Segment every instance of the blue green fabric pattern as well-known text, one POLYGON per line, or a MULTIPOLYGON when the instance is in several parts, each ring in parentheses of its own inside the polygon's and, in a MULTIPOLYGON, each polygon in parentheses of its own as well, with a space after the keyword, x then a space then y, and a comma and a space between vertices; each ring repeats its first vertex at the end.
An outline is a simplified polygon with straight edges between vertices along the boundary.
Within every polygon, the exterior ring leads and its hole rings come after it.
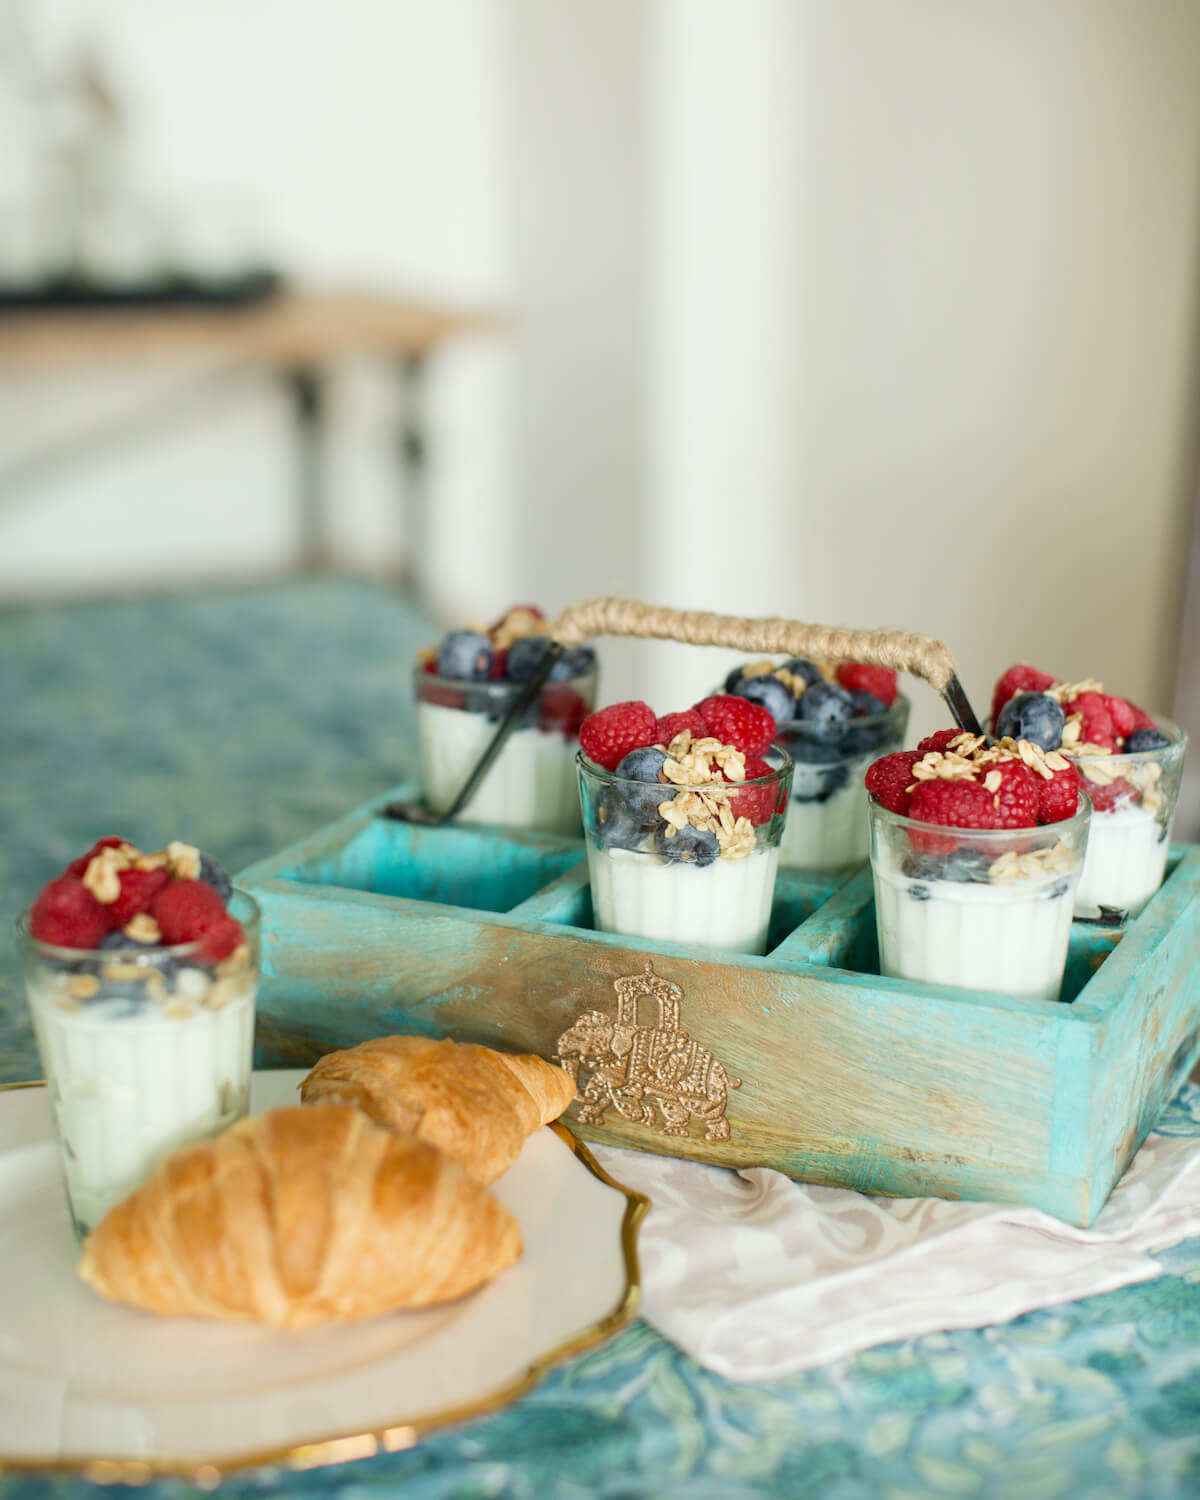
MULTIPOLYGON (((305 1473, 268 1469, 233 1475, 220 1486, 225 1496, 335 1496, 352 1500, 402 1493, 409 1500, 638 1500, 645 1496, 713 1500, 814 1496, 826 1500, 925 1500, 939 1496, 1008 1500, 1165 1500, 1200 1495, 1200 1238, 1163 1253, 1167 1274, 1156 1280, 975 1331, 954 1332, 883 1346, 809 1373, 760 1384, 736 1385, 709 1374, 639 1321, 600 1348, 554 1371, 534 1392, 490 1419, 432 1437, 413 1450, 305 1473)), ((101 833, 117 832, 150 849, 177 835, 202 845, 235 872, 403 778, 414 749, 408 673, 414 649, 437 633, 428 619, 401 596, 364 584, 324 580, 195 596, 14 610, 0 619, 0 1083, 33 1076, 37 1065, 12 951, 11 920, 43 882, 101 833)), ((98 1487, 70 1475, 0 1473, 0 1500, 78 1495, 98 1487)), ((1200 1135, 1200 1088, 1187 1085, 1158 1125, 1173 1134, 1200 1135)), ((146 1488, 149 1500, 197 1493, 189 1483, 162 1480, 146 1488)))

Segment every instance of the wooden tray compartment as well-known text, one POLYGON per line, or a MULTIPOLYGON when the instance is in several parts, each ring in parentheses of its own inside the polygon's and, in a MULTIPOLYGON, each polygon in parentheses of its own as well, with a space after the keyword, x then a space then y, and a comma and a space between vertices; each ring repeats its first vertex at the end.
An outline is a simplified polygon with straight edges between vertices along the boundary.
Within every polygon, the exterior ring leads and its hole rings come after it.
POLYGON ((581 1094, 567 1121, 589 1139, 730 1166, 769 1165, 799 1178, 872 1192, 1027 1202, 1078 1225, 1090 1223, 1169 1098, 1200 1055, 1200 845, 1173 849, 1167 881, 1142 915, 1122 932, 1075 927, 1062 1005, 914 984, 878 976, 870 870, 844 881, 781 872, 767 956, 723 955, 593 931, 583 842, 485 827, 416 828, 375 817, 376 806, 416 791, 403 786, 240 875, 264 912, 264 981, 259 1002, 260 1062, 301 1065, 336 1047, 395 1030, 443 1035, 556 1057, 563 1042, 579 1062, 581 1094))

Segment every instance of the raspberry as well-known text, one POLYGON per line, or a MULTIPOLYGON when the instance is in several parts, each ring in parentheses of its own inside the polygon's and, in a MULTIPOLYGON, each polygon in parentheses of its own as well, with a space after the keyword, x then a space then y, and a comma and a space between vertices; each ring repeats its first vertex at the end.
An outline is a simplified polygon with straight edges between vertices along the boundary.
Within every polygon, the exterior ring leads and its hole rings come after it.
POLYGON ((538 710, 538 727, 545 732, 558 732, 572 740, 576 739, 581 727, 589 712, 589 705, 586 699, 568 685, 561 683, 548 683, 539 695, 538 710))
POLYGON ((917 751, 920 756, 933 752, 946 753, 949 748, 950 741, 964 733, 959 727, 940 730, 918 742, 917 751))
POLYGON ((217 962, 229 956, 244 940, 244 932, 239 922, 226 913, 205 930, 202 936, 200 952, 207 958, 217 962))
POLYGON ((898 676, 895 670, 879 665, 851 661, 839 663, 835 672, 837 682, 848 691, 865 691, 878 699, 889 709, 896 698, 898 688, 898 676))
POLYGON ((148 911, 155 896, 171 879, 170 871, 164 868, 149 870, 128 869, 120 872, 119 879, 121 889, 117 899, 108 908, 111 924, 115 928, 124 928, 137 914, 148 911))
POLYGON ((939 778, 920 783, 910 800, 908 816, 915 820, 950 827, 974 829, 994 829, 1001 826, 998 820, 1000 815, 994 804, 992 794, 988 793, 980 780, 948 780, 939 778))
POLYGON ((657 723, 655 742, 668 747, 674 737, 685 730, 690 732, 694 738, 702 738, 708 735, 708 728, 701 714, 694 708, 660 717, 657 723))
POLYGON ((1087 780, 1082 783, 1084 789, 1092 801, 1094 810, 1099 813, 1112 812, 1119 804, 1140 802, 1140 794, 1135 787, 1123 778, 1118 778, 1105 787, 1087 780))
MULTIPOLYGON (((743 787, 730 798, 730 805, 735 817, 746 817, 756 827, 769 821, 783 801, 779 784, 766 784, 759 786, 743 787)), ((773 768, 762 758, 747 756, 745 764, 745 777, 747 781, 773 775, 773 768)))
POLYGON ((613 771, 628 752, 655 742, 657 718, 647 704, 638 699, 612 705, 589 715, 580 726, 580 745, 585 755, 603 768, 613 771))
POLYGON ((39 894, 32 907, 30 919, 30 934, 38 941, 62 947, 81 949, 94 949, 111 929, 109 911, 98 902, 77 875, 63 874, 47 884, 39 894))
POLYGON ((1158 728, 1153 717, 1135 705, 1127 701, 1127 706, 1131 709, 1134 716, 1131 726, 1127 733, 1131 733, 1137 729, 1151 729, 1158 728))
POLYGON ((700 714, 709 733, 724 743, 731 745, 750 756, 757 756, 767 749, 776 735, 776 722, 771 713, 760 705, 735 695, 719 694, 709 697, 694 705, 695 710, 700 714))
POLYGON ((992 703, 992 725, 996 723, 1002 708, 1015 693, 1022 691, 1043 692, 1054 684, 1055 679, 1049 674, 1042 672, 1026 663, 1018 663, 1008 669, 998 680, 995 686, 992 703))
POLYGON ((81 878, 86 872, 87 867, 93 857, 105 848, 121 846, 129 841, 117 836, 105 836, 98 840, 87 853, 72 861, 63 873, 81 878))
POLYGON ((1040 800, 1038 784, 1040 780, 1021 760, 1013 759, 985 767, 984 776, 993 771, 998 771, 1002 779, 1000 788, 991 795, 996 822, 994 826, 1007 829, 1035 826, 1038 822, 1040 800))
POLYGON ((494 680, 505 678, 506 673, 508 654, 508 648, 496 647, 493 650, 491 663, 489 671, 489 679, 494 680))
POLYGON ((1128 701, 1110 694, 1099 694, 1113 722, 1114 731, 1118 739, 1122 740, 1137 727, 1137 709, 1128 701))
POLYGON ((1039 823, 1046 824, 1061 821, 1075 816, 1080 780, 1079 773, 1073 763, 1068 762, 1065 768, 1054 773, 1052 779, 1038 778, 1039 802, 1039 823))
POLYGON ((226 919, 225 906, 215 888, 202 880, 181 878, 170 881, 153 899, 150 909, 159 926, 165 943, 171 945, 197 941, 226 919))
POLYGON ((1081 694, 1069 703, 1063 705, 1066 717, 1078 713, 1082 715, 1081 737, 1083 741, 1115 751, 1117 747, 1116 736, 1113 720, 1106 705, 1105 696, 1099 693, 1089 691, 1081 694))
POLYGON ((908 787, 912 781, 912 766, 923 757, 920 749, 889 754, 875 761, 868 769, 865 779, 866 788, 885 809, 901 815, 907 815, 909 800, 908 787))

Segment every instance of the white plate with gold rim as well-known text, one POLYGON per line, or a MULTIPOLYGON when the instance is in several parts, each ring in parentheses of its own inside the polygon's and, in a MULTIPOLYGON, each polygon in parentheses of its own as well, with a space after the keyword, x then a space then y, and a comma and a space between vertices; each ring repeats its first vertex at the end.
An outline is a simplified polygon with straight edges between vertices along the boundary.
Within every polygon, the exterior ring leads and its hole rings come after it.
MULTIPOLYGON (((190 1319, 166 1319, 106 1303, 74 1276, 78 1254, 65 1201, 46 1090, 34 1085, 0 1091, 0 1466, 71 1466, 98 1478, 137 1480, 172 1471, 214 1484, 223 1470, 262 1461, 304 1467, 408 1447, 432 1429, 496 1409, 529 1389, 552 1364, 608 1338, 633 1316, 639 1296, 635 1235, 647 1202, 610 1179, 581 1144, 556 1126, 537 1132, 494 1190, 521 1224, 525 1248, 520 1262, 474 1295, 442 1307, 297 1333, 190 1319)), ((296 1102, 301 1070, 255 1073, 251 1110, 296 1102)))

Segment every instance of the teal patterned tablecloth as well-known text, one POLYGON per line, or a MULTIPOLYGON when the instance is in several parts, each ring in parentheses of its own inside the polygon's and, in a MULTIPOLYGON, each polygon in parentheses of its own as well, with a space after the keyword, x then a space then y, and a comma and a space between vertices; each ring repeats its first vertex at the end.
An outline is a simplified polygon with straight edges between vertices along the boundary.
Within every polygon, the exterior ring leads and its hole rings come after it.
MULTIPOLYGON (((707 1373, 641 1323, 550 1375, 534 1392, 496 1416, 431 1439, 413 1450, 306 1473, 263 1470, 232 1476, 220 1488, 229 1495, 329 1495, 358 1500, 402 1492, 407 1500, 629 1500, 645 1496, 721 1500, 768 1496, 855 1500, 996 1497, 1000 1500, 1087 1500, 1137 1496, 1157 1500, 1200 1495, 1200 1239, 1165 1252, 1161 1279, 986 1328, 886 1345, 807 1374, 741 1386, 707 1373)), ((429 622, 403 598, 362 584, 322 581, 193 597, 21 609, 0 616, 0 1083, 34 1075, 36 1064, 12 951, 11 919, 40 884, 101 833, 118 832, 151 849, 178 834, 203 844, 236 871, 402 778, 414 744, 405 676, 412 651, 430 635, 429 622)), ((75 1476, 15 1474, 0 1477, 0 1500, 94 1489, 75 1476)), ((1160 1129, 1200 1135, 1200 1090, 1189 1085, 1167 1111, 1160 1129)), ((153 1484, 151 1500, 195 1491, 174 1481, 153 1484)))

